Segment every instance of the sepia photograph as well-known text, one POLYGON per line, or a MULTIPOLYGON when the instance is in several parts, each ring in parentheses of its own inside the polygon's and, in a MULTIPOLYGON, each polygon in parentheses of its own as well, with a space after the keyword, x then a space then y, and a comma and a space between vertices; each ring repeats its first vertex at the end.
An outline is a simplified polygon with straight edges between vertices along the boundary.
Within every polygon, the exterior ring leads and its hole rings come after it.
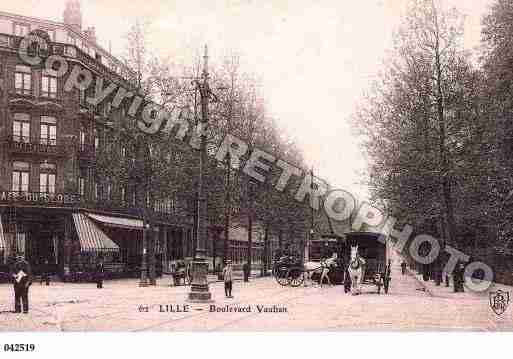
POLYGON ((402 336, 429 333, 442 337, 460 332, 513 332, 513 144, 513 0, 364 0, 355 2, 298 0, 257 1, 253 0, 1 0, 0 15, 0 353, 42 351, 37 335, 58 340, 55 333, 187 333, 191 335, 253 333, 287 334, 285 341, 299 344, 327 332, 333 342, 363 332, 371 342, 379 333, 402 336))

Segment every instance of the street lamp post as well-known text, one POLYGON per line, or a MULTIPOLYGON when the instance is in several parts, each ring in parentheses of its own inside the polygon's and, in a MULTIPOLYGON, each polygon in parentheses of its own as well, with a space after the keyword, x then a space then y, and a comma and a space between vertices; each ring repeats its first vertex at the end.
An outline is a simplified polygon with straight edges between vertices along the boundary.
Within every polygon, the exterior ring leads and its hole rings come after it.
MULTIPOLYGON (((206 226, 207 206, 204 188, 204 169, 207 160, 206 155, 206 135, 203 130, 201 134, 199 164, 198 197, 197 243, 196 255, 192 264, 192 278, 191 289, 188 295, 188 300, 192 302, 209 302, 213 299, 208 287, 207 274, 208 265, 205 258, 206 252, 207 229, 206 226)), ((194 81, 200 93, 202 115, 201 119, 202 129, 204 130, 208 122, 208 105, 210 93, 208 82, 208 49, 205 45, 204 66, 202 76, 202 81, 194 81)))
POLYGON ((141 274, 140 278, 139 287, 146 287, 149 285, 147 273, 147 225, 148 227, 146 220, 146 210, 142 209, 143 226, 142 231, 142 253, 141 270, 141 274))

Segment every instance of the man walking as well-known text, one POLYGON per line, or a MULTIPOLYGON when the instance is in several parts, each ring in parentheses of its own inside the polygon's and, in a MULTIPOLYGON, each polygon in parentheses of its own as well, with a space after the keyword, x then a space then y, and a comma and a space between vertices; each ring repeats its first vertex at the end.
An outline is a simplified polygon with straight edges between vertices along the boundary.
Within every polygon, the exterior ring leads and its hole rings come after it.
POLYGON ((403 260, 401 264, 401 267, 402 275, 405 275, 406 271, 406 262, 403 260))
POLYGON ((226 265, 223 270, 223 274, 225 289, 225 296, 228 298, 233 298, 231 292, 232 292, 233 272, 232 266, 230 260, 227 260, 226 265))
POLYGON ((27 314, 29 310, 28 294, 31 283, 31 269, 29 263, 20 255, 18 255, 15 262, 13 266, 14 289, 15 309, 15 313, 20 313, 23 305, 23 313, 27 314))

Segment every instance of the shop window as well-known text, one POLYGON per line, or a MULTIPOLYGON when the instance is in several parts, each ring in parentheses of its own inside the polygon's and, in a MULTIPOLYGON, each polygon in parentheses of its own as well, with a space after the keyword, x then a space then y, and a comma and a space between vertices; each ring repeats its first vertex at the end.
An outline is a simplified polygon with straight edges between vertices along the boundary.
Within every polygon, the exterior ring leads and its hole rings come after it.
POLYGON ((56 166, 57 165, 45 162, 40 164, 40 193, 47 193, 54 194, 56 187, 56 166))
POLYGON ((12 179, 12 191, 21 192, 28 192, 29 188, 29 177, 30 167, 29 163, 23 162, 19 162, 15 161, 13 162, 12 179))
POLYGON ((21 65, 16 65, 15 70, 15 87, 16 93, 20 94, 31 95, 31 80, 32 78, 31 69, 29 66, 21 65))
POLYGON ((23 113, 15 113, 13 121, 13 141, 17 142, 30 143, 30 115, 23 113))
POLYGON ((56 120, 54 117, 46 116, 41 116, 40 133, 40 143, 44 145, 56 146, 57 142, 57 134, 56 136, 57 129, 56 120))
POLYGON ((45 69, 42 74, 41 89, 41 96, 45 97, 56 98, 57 96, 57 78, 55 72, 56 71, 50 71, 45 69))

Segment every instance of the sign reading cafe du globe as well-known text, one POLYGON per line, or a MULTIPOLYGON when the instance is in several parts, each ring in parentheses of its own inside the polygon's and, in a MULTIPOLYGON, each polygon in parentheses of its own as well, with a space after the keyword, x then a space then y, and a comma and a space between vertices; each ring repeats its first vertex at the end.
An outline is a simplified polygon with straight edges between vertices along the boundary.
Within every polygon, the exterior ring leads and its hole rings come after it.
POLYGON ((0 191, 0 202, 18 202, 41 203, 71 204, 78 203, 80 198, 78 195, 70 194, 51 193, 29 192, 22 192, 0 191))

